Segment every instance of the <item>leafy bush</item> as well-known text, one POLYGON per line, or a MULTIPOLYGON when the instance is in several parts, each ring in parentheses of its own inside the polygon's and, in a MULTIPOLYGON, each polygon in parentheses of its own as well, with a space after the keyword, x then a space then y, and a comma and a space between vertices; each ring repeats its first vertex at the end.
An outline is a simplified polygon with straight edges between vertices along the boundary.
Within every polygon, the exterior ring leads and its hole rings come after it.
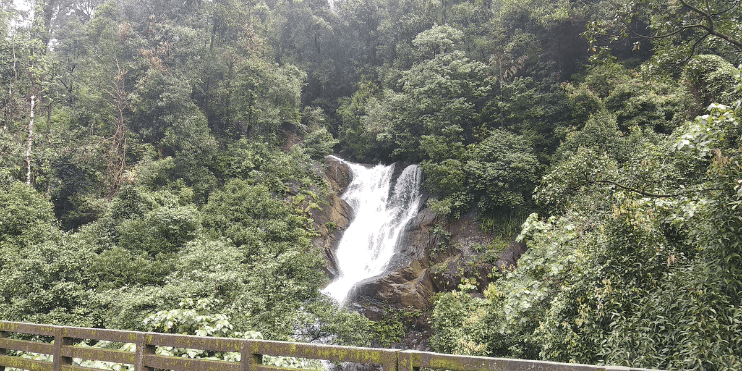
POLYGON ((53 205, 36 192, 33 188, 16 181, 8 184, 0 184, 0 248, 9 248, 16 245, 25 246, 44 241, 52 236, 56 229, 53 205))

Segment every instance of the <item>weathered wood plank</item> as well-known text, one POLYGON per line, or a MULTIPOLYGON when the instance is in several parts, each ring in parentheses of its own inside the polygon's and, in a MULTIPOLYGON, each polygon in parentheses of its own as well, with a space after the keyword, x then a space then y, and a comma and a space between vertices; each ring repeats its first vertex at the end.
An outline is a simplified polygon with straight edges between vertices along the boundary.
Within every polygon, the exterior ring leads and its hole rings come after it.
POLYGON ((254 341, 242 341, 241 358, 241 364, 240 371, 257 371, 258 367, 262 365, 262 360, 263 356, 260 354, 256 354, 255 351, 257 348, 257 343, 254 341))
POLYGON ((53 371, 53 363, 51 362, 38 361, 34 360, 17 357, 5 356, 0 356, 0 366, 10 367, 28 370, 33 371, 53 371))
POLYGON ((66 365, 61 367, 61 371, 111 371, 109 370, 84 367, 71 365, 66 365))
POLYGON ((54 336, 57 326, 47 325, 43 325, 24 323, 16 322, 0 321, 0 331, 15 333, 31 334, 35 335, 50 336, 54 336))
POLYGON ((64 336, 67 337, 77 339, 84 339, 101 340, 114 342, 131 343, 136 343, 138 332, 117 330, 99 329, 72 327, 65 327, 63 331, 64 336))
POLYGON ((144 361, 144 363, 149 367, 157 369, 164 369, 178 371, 239 371, 240 365, 237 363, 221 361, 215 361, 199 359, 194 359, 178 357, 171 357, 151 355, 146 355, 144 361))
POLYGON ((15 340, 10 339, 6 338, 0 338, 0 349, 13 350, 35 353, 47 354, 52 355, 52 344, 29 341, 15 340))
MULTIPOLYGON (((6 350, 1 344, 0 346, 0 356, 4 356, 6 354, 6 350)), ((3 331, 0 331, 0 340, 4 339, 6 338, 8 333, 3 331)), ((1 366, 0 364, 0 371, 5 371, 5 366, 1 366)))
POLYGON ((382 364, 390 358, 389 353, 394 353, 394 350, 367 348, 360 348, 337 346, 270 341, 255 341, 256 347, 252 353, 275 356, 288 356, 302 358, 326 360, 336 362, 348 362, 365 363, 382 364))
POLYGON ((66 357, 77 358, 88 360, 104 361, 109 362, 131 364, 135 364, 135 353, 131 352, 84 347, 64 346, 61 350, 61 355, 66 357))
POLYGON ((63 334, 64 329, 61 327, 57 327, 55 333, 55 338, 53 346, 53 371, 61 371, 61 367, 69 365, 72 365, 73 359, 62 355, 62 347, 73 344, 73 339, 65 337, 63 334))
POLYGON ((460 371, 630 371, 644 371, 639 369, 620 367, 562 363, 543 361, 516 359, 484 357, 463 356, 413 351, 404 351, 399 353, 399 371, 411 371, 425 368, 442 369, 460 371))
POLYGON ((137 338, 135 356, 135 362, 134 367, 136 371, 151 371, 154 369, 152 367, 148 367, 145 363, 145 357, 150 355, 154 355, 156 350, 155 346, 150 345, 146 344, 145 339, 145 335, 146 334, 142 333, 137 334, 137 338))
POLYGON ((204 337, 181 335, 167 334, 147 333, 145 336, 145 343, 158 346, 170 346, 180 348, 194 349, 214 351, 225 352, 240 352, 242 348, 242 344, 245 340, 230 338, 204 337))
POLYGON ((288 368, 272 366, 264 365, 261 365, 257 366, 256 371, 301 371, 301 369, 288 368))

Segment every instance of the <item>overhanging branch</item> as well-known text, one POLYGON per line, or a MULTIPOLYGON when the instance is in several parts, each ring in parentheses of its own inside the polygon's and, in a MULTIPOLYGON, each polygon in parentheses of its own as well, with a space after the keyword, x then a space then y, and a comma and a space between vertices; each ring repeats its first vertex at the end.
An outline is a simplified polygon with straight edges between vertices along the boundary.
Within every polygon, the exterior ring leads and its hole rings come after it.
MULTIPOLYGON (((700 28, 704 29, 707 33, 720 38, 730 43, 739 49, 742 49, 742 41, 735 40, 730 36, 717 31, 714 26, 713 15, 710 11, 705 12, 690 4, 689 4, 684 0, 679 0, 680 3, 685 7, 689 9, 693 12, 706 19, 708 24, 700 27, 700 28)), ((727 10, 731 10, 731 8, 727 10)))
POLYGON ((684 195, 705 192, 709 191, 722 190, 718 188, 707 188, 699 189, 687 190, 680 192, 669 194, 650 193, 642 190, 620 184, 613 181, 607 180, 595 180, 593 181, 587 181, 588 184, 607 184, 612 185, 625 190, 645 196, 655 198, 668 198, 684 196, 684 195))
POLYGON ((714 21, 714 17, 731 11, 741 4, 739 0, 735 1, 730 7, 721 11, 714 13, 710 10, 704 11, 690 4, 685 0, 678 0, 683 6, 704 19, 702 22, 680 27, 674 31, 659 35, 644 35, 633 30, 626 22, 622 22, 625 28, 635 36, 643 39, 656 40, 667 38, 689 30, 696 29, 702 30, 706 33, 700 39, 695 42, 693 48, 704 39, 709 36, 714 36, 726 41, 738 49, 742 49, 742 40, 737 40, 733 37, 727 34, 721 32, 716 29, 714 21))

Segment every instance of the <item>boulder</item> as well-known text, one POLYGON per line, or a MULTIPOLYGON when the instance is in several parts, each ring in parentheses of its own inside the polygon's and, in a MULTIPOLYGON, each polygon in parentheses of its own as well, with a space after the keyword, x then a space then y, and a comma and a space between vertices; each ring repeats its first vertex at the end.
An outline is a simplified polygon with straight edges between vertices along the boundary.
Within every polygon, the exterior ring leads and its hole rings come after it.
POLYGON ((352 179, 352 173, 348 165, 341 160, 333 156, 325 156, 325 168, 324 172, 325 178, 328 182, 332 191, 337 195, 341 196, 346 190, 352 179))
POLYGON ((434 293, 433 283, 430 277, 429 270, 421 265, 419 261, 414 261, 409 267, 400 269, 385 275, 379 278, 364 282, 358 285, 355 291, 356 295, 365 296, 390 304, 397 308, 404 308, 427 309, 431 306, 434 293))

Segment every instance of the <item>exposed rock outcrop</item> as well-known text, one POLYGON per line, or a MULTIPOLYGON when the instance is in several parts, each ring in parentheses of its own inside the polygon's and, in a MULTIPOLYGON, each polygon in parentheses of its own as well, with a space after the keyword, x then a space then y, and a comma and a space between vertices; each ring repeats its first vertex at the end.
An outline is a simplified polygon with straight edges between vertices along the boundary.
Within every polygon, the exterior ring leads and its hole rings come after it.
POLYGON ((429 269, 425 268, 416 260, 411 263, 407 268, 400 269, 384 276, 359 286, 356 292, 358 295, 371 297, 385 303, 394 303, 396 307, 405 308, 417 308, 415 309, 427 308, 430 306, 434 292, 433 282, 430 277, 429 269))
POLYGON ((353 216, 352 208, 340 197, 345 191, 349 184, 352 176, 350 169, 345 163, 333 157, 329 156, 325 158, 324 177, 328 182, 332 192, 320 206, 310 210, 311 216, 315 224, 315 229, 321 234, 313 239, 313 246, 321 248, 326 261, 324 268, 331 280, 338 275, 337 260, 335 256, 335 251, 344 232, 347 228, 353 216))
POLYGON ((411 308, 425 311, 432 308, 434 293, 457 290, 463 279, 476 283, 477 291, 482 292, 494 278, 493 270, 503 270, 510 266, 515 266, 527 247, 523 244, 513 241, 499 249, 493 245, 494 238, 492 234, 483 232, 476 222, 476 215, 472 213, 463 216, 456 220, 449 220, 437 216, 428 208, 424 208, 406 229, 400 244, 400 251, 394 258, 387 273, 359 284, 354 291, 355 299, 366 303, 367 311, 378 312, 384 308, 378 308, 381 302, 383 307, 400 309, 411 308))
POLYGON ((455 290, 464 278, 475 277, 479 288, 484 288, 489 284, 493 263, 480 261, 479 257, 483 248, 492 242, 493 237, 481 231, 476 222, 474 215, 466 215, 455 221, 449 221, 436 215, 428 208, 423 208, 407 227, 400 243, 400 249, 393 259, 386 274, 367 281, 359 285, 355 291, 356 296, 372 298, 397 308, 413 308, 421 310, 431 309, 435 292, 455 290))

